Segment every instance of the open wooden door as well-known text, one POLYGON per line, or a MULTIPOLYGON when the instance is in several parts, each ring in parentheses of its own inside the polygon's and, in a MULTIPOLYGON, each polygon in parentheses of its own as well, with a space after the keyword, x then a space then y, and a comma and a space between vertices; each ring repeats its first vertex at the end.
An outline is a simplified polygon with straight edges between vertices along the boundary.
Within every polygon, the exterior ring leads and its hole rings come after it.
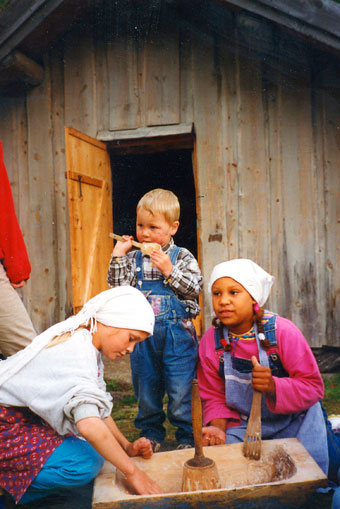
POLYGON ((105 144, 69 127, 65 127, 65 140, 66 152, 69 214, 72 276, 73 308, 74 312, 78 312, 86 301, 101 291, 108 289, 106 278, 112 245, 112 241, 108 235, 113 231, 112 210, 112 192, 110 159, 105 144))

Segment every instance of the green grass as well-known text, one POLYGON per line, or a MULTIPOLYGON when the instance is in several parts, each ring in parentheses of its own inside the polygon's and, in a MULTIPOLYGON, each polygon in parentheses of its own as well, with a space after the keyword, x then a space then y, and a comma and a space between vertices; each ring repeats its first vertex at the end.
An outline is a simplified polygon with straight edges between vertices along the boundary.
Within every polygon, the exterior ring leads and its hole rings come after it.
MULTIPOLYGON (((112 416, 120 430, 130 441, 136 440, 139 436, 139 430, 134 427, 134 420, 137 414, 138 408, 137 402, 133 390, 132 384, 115 380, 106 380, 107 390, 110 391, 113 397, 114 405, 112 413, 112 416)), ((166 418, 164 425, 166 432, 166 440, 162 446, 162 450, 168 450, 176 446, 175 434, 175 429, 166 418)), ((166 414, 166 408, 168 399, 165 396, 164 401, 164 411, 166 414)))
POLYGON ((328 414, 328 415, 333 414, 340 414, 340 373, 336 373, 338 374, 323 376, 325 387, 325 395, 323 401, 324 406, 328 414))

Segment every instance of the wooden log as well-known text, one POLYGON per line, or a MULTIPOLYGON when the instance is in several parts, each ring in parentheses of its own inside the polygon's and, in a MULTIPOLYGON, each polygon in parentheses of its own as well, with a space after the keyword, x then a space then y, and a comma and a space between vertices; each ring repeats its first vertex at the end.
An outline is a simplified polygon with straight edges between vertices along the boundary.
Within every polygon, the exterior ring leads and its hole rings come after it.
POLYGON ((38 85, 42 82, 44 75, 44 71, 43 67, 19 51, 16 50, 11 53, 4 59, 2 61, 0 65, 1 69, 6 71, 15 75, 17 79, 22 81, 29 85, 34 86, 38 85))

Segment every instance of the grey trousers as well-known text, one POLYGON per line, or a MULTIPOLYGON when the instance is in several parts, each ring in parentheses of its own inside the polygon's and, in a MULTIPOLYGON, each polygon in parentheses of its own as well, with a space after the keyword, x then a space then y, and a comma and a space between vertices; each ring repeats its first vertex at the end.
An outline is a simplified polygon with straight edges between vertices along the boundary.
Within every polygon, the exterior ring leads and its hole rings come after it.
POLYGON ((26 309, 16 290, 12 287, 2 263, 0 263, 0 352, 4 357, 8 357, 27 346, 37 334, 26 309))

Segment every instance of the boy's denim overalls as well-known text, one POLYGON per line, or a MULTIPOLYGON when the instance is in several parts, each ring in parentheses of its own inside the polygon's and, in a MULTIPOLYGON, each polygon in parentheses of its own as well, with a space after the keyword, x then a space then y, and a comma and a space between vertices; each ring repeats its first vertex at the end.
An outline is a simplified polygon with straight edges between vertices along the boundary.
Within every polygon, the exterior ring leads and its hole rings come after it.
MULTIPOLYGON (((161 443, 165 437, 163 403, 164 393, 168 393, 168 402, 167 415, 171 424, 177 427, 176 438, 179 443, 193 443, 191 411, 191 381, 195 377, 198 347, 194 325, 191 320, 189 311, 175 295, 165 280, 144 280, 143 274, 142 255, 139 250, 136 257, 137 286, 147 297, 153 308, 156 318, 153 336, 136 345, 131 357, 132 378, 139 409, 135 423, 136 427, 141 429, 141 435, 161 443)), ((176 245, 169 255, 173 266, 176 262, 179 249, 176 245)))
MULTIPOLYGON (((268 408, 263 394, 261 412, 261 431, 263 439, 292 438, 298 438, 323 471, 327 474, 328 468, 328 457, 326 428, 320 403, 315 404, 307 410, 292 414, 274 414, 268 408)), ((251 407, 253 392, 251 385, 252 373, 252 360, 237 358, 230 352, 224 351, 220 366, 220 375, 225 378, 225 386, 226 402, 228 406, 238 411, 241 415, 241 425, 229 428, 226 433, 226 443, 242 442, 244 438, 251 407), (224 374, 222 373, 224 363, 224 374)), ((265 350, 261 345, 258 337, 257 328, 255 323, 256 340, 258 347, 260 365, 271 368, 273 376, 280 377, 285 377, 289 376, 284 369, 277 353, 272 353, 268 356, 265 350)), ((264 326, 264 334, 272 346, 277 345, 276 336, 276 321, 277 315, 273 314, 264 326)), ((220 342, 218 328, 215 328, 215 349, 219 350, 223 347, 220 342)), ((225 340, 228 338, 228 330, 224 327, 223 331, 225 340)))

